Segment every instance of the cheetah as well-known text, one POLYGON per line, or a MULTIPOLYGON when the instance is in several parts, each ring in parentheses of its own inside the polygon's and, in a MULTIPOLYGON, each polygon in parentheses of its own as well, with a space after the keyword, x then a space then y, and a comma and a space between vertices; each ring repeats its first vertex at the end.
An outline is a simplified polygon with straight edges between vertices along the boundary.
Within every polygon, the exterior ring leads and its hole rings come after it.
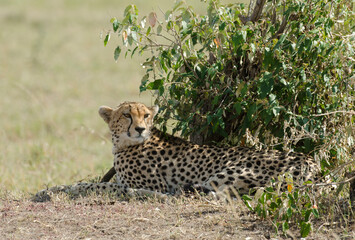
POLYGON ((114 109, 106 106, 99 107, 99 114, 108 125, 112 137, 114 161, 113 165, 116 172, 116 182, 88 183, 79 183, 75 185, 57 187, 39 192, 36 196, 40 196, 48 192, 62 191, 76 195, 82 195, 90 191, 103 192, 113 192, 124 195, 155 194, 172 195, 180 193, 182 189, 198 188, 208 192, 223 192, 235 189, 241 194, 246 194, 251 189, 265 186, 273 179, 277 179, 280 174, 287 172, 293 176, 293 182, 301 184, 306 181, 314 179, 315 173, 319 172, 319 168, 312 158, 300 153, 288 153, 275 150, 261 151, 243 147, 221 147, 206 145, 197 145, 185 140, 162 132, 153 126, 154 118, 160 109, 156 106, 148 107, 142 103, 132 102, 124 102, 114 109))

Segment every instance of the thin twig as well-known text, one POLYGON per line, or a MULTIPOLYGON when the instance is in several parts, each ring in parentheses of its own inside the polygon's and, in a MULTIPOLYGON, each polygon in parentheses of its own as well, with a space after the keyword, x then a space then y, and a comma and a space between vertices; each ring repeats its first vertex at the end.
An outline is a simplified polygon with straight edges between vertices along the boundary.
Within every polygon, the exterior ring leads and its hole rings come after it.
POLYGON ((340 165, 334 169, 330 172, 328 173, 318 180, 319 181, 323 179, 325 179, 326 176, 331 176, 331 175, 333 176, 342 170, 344 167, 353 163, 355 163, 355 160, 353 160, 349 162, 346 162, 340 165))
MULTIPOLYGON (((351 111, 340 110, 338 111, 330 112, 319 114, 312 114, 308 116, 315 117, 324 116, 340 113, 352 115, 355 115, 355 111, 349 110, 351 111)), ((305 117, 301 115, 300 115, 290 112, 288 112, 288 114, 299 117, 305 117)))
POLYGON ((340 113, 346 114, 355 115, 355 111, 333 111, 335 112, 331 112, 319 114, 313 114, 310 116, 315 117, 330 115, 340 113))
POLYGON ((165 47, 163 46, 168 47, 172 46, 171 45, 163 44, 159 44, 150 38, 146 36, 145 37, 149 42, 150 44, 151 42, 151 46, 149 47, 165 47), (153 43, 154 45, 155 46, 152 45, 153 43))
POLYGON ((323 186, 339 185, 342 184, 348 183, 354 180, 355 180, 355 175, 351 177, 346 180, 339 182, 323 183, 308 184, 298 187, 301 189, 307 187, 323 186))
POLYGON ((161 34, 155 33, 151 33, 157 36, 161 37, 171 42, 171 43, 175 43, 175 41, 161 34))

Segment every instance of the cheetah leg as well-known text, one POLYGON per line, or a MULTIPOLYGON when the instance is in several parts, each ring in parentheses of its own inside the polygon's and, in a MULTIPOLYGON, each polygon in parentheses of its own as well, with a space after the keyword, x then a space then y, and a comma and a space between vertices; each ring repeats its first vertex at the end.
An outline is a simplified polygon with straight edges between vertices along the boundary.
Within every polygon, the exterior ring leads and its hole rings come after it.
POLYGON ((162 193, 157 192, 143 189, 139 189, 125 188, 120 185, 116 183, 111 183, 106 182, 102 183, 80 183, 73 185, 65 185, 57 186, 47 189, 45 189, 37 193, 32 197, 32 201, 37 202, 43 202, 51 200, 51 195, 56 194, 63 192, 67 194, 73 198, 80 196, 85 196, 91 192, 100 193, 98 194, 108 193, 112 193, 118 196, 124 195, 130 197, 146 197, 148 196, 155 197, 162 200, 167 198, 167 195, 162 193))
POLYGON ((44 189, 38 192, 33 196, 32 196, 31 200, 35 202, 45 202, 50 200, 51 198, 51 196, 49 195, 56 194, 57 194, 61 192, 66 192, 70 187, 71 186, 61 185, 60 186, 56 186, 48 189, 44 189))
POLYGON ((91 192, 104 193, 110 193, 110 192, 114 193, 118 195, 124 194, 124 191, 122 187, 116 183, 108 183, 104 182, 106 183, 79 183, 72 185, 63 185, 52 187, 51 188, 42 190, 37 193, 32 197, 32 201, 39 202, 43 202, 48 201, 51 199, 51 195, 60 193, 62 192, 67 194, 71 197, 74 198, 80 196, 84 196, 91 192))

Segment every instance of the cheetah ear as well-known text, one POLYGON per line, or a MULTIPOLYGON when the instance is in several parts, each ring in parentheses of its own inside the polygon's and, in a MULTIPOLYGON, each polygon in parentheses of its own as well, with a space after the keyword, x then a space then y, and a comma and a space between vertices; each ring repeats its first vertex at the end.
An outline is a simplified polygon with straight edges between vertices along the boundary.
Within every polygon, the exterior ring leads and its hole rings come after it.
POLYGON ((151 111, 154 119, 154 116, 158 113, 159 109, 159 108, 156 104, 155 106, 149 108, 151 111))
POLYGON ((105 106, 101 106, 99 109, 99 114, 107 124, 110 122, 112 113, 113 111, 113 109, 109 107, 105 106))

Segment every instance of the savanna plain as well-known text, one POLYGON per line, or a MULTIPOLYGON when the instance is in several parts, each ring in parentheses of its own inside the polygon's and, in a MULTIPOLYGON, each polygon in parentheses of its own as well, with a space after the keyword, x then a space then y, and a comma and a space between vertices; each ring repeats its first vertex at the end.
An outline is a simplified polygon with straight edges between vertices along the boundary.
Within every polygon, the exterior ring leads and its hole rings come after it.
MULTIPOLYGON (((139 84, 144 71, 139 64, 140 59, 122 58, 116 63, 113 58, 114 40, 104 48, 102 37, 111 28, 109 20, 113 17, 121 17, 126 6, 131 3, 136 4, 142 15, 154 11, 160 13, 173 5, 173 1, 105 0, 101 1, 89 0, 85 1, 73 0, 50 1, 38 0, 1 0, 0 5, 0 189, 0 239, 269 239, 298 238, 299 233, 290 231, 285 235, 275 233, 271 223, 257 218, 239 201, 228 203, 198 196, 172 197, 165 201, 154 199, 116 199, 109 196, 92 196, 73 200, 60 195, 45 203, 34 203, 29 200, 32 194, 41 189, 51 186, 98 179, 112 166, 111 145, 107 127, 97 113, 100 105, 115 106, 126 100, 139 101, 149 105, 154 104, 150 93, 139 94, 139 84)), ((324 225, 316 224, 309 239, 355 239, 354 231, 348 231, 352 226, 324 225)), ((189 1, 196 9, 201 7, 200 1, 189 1)))

